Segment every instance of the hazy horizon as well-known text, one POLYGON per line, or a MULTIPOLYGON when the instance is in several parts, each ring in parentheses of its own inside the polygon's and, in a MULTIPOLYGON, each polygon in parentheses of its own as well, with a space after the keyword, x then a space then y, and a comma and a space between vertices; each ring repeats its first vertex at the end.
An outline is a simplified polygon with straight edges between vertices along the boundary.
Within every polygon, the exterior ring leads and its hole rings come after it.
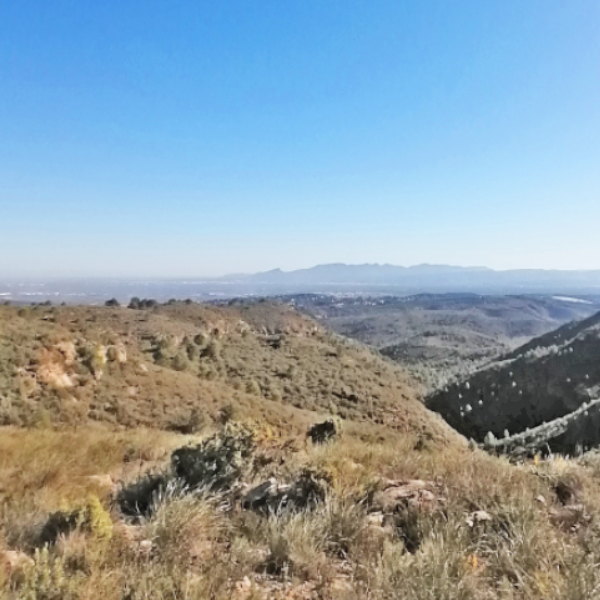
POLYGON ((587 273, 600 272, 600 269, 547 269, 531 267, 524 267, 516 269, 496 269, 483 265, 455 265, 439 263, 424 263, 403 265, 387 263, 358 263, 354 264, 338 262, 334 263, 323 263, 295 269, 282 269, 278 267, 252 272, 231 272, 213 275, 205 275, 201 273, 189 273, 177 276, 161 274, 151 275, 71 275, 26 275, 22 274, 4 275, 0 272, 0 281, 15 283, 21 280, 25 282, 66 281, 105 280, 128 281, 146 280, 165 281, 173 280, 177 281, 194 280, 202 281, 221 280, 226 281, 230 278, 243 277, 280 272, 284 274, 315 270, 324 267, 387 267, 414 270, 421 268, 459 269, 472 272, 485 271, 499 273, 505 273, 522 271, 568 273, 587 273))

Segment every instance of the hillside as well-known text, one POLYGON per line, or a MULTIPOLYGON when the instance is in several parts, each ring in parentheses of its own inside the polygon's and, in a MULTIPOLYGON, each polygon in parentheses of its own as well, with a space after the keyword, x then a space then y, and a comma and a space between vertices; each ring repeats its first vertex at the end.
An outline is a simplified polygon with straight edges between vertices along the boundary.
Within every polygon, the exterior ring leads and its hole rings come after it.
POLYGON ((0 391, 3 425, 0 432, 0 596, 9 600, 372 600, 585 600, 597 597, 599 574, 600 457, 591 453, 577 461, 557 457, 514 464, 472 447, 437 416, 425 409, 409 376, 399 367, 358 344, 341 339, 284 304, 235 302, 223 307, 177 303, 146 309, 71 307, 0 308, 0 391))
MULTIPOLYGON (((465 435, 481 441, 489 430, 497 437, 514 434, 567 415, 596 399, 600 394, 600 313, 587 319, 569 324, 535 339, 492 362, 470 377, 432 395, 427 401, 429 407, 441 413, 450 424, 465 435)), ((552 449, 573 452, 578 445, 583 447, 597 445, 600 441, 600 416, 597 407, 592 407, 575 420, 564 434, 550 442, 552 449)))
POLYGON ((0 419, 3 424, 30 425, 40 421, 80 424, 92 421, 131 427, 173 428, 200 413, 211 421, 218 420, 223 410, 262 418, 271 423, 302 427, 320 414, 430 432, 444 436, 450 431, 439 418, 426 411, 419 400, 417 386, 403 370, 371 353, 368 349, 337 337, 288 307, 274 302, 234 303, 226 307, 179 303, 143 310, 97 307, 0 307, 0 419))
POLYGON ((482 364, 516 348, 530 339, 552 330, 565 323, 591 315, 600 307, 592 301, 575 302, 568 298, 556 298, 548 296, 483 296, 472 294, 426 294, 405 297, 383 296, 339 296, 310 294, 284 297, 299 309, 315 318, 324 326, 340 334, 370 345, 386 356, 407 368, 431 391, 443 386, 455 376, 466 376, 482 364))

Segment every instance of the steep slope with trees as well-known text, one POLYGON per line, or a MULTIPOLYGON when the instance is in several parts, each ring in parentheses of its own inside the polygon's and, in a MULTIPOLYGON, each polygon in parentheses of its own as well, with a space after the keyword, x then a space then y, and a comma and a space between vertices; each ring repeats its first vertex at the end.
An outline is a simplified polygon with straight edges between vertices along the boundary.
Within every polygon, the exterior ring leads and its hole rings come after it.
POLYGON ((489 431, 497 437, 508 436, 566 416, 584 407, 563 434, 549 441, 550 448, 573 452, 578 446, 585 447, 600 444, 600 413, 596 404, 586 410, 588 404, 597 399, 600 382, 600 313, 585 320, 569 324, 536 339, 486 366, 469 378, 450 385, 429 397, 427 403, 429 407, 441 413, 450 424, 465 435, 482 441, 489 431))

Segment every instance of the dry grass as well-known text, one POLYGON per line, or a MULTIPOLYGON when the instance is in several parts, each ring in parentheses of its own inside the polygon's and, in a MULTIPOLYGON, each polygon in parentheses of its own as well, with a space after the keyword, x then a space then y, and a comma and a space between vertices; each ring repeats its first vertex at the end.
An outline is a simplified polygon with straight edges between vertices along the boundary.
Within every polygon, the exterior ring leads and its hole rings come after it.
MULTIPOLYGON (((549 513, 562 507, 555 490, 558 482, 576 482, 577 499, 592 517, 599 509, 600 482, 593 467, 559 458, 519 466, 457 446, 431 441, 423 446, 416 436, 361 440, 359 432, 350 430, 338 441, 287 455, 287 473, 302 468, 325 471, 333 482, 326 500, 311 510, 262 516, 230 505, 221 495, 187 495, 175 492, 159 498, 149 516, 136 524, 128 522, 111 507, 110 489, 99 490, 96 476, 111 473, 116 478, 134 479, 140 469, 161 468, 172 450, 193 438, 153 431, 116 432, 88 428, 73 432, 3 430, 0 439, 0 485, 3 493, 2 546, 27 549, 35 564, 3 577, 6 598, 65 599, 136 599, 265 598, 303 597, 399 600, 452 599, 593 599, 599 592, 600 538, 596 520, 581 522, 576 530, 565 530, 552 522, 549 513), (418 478, 435 481, 445 500, 433 511, 415 512, 409 521, 397 515, 391 528, 374 527, 369 516, 369 491, 376 489, 382 477, 397 479, 418 478), (102 499, 95 509, 98 523, 108 514, 111 527, 79 523, 50 546, 34 548, 23 544, 24 531, 58 509, 89 506, 91 496, 102 499), (492 520, 470 527, 465 520, 473 510, 487 510, 492 520), (419 543, 408 552, 402 528, 409 527, 419 543)), ((267 463, 251 476, 257 481, 271 474, 275 462, 267 463)), ((287 453, 285 440, 279 444, 279 453, 287 453)))
POLYGON ((320 599, 389 600, 582 600, 600 597, 600 467, 594 454, 577 461, 555 458, 518 465, 472 450, 417 402, 399 370, 364 350, 330 337, 285 308, 259 304, 249 307, 218 308, 177 305, 150 311, 78 308, 0 311, 0 413, 28 426, 0 428, 0 591, 9 600, 197 600, 320 599), (172 450, 207 439, 222 422, 231 430, 250 417, 256 450, 250 468, 236 470, 234 484, 218 491, 193 493, 176 486, 161 488, 143 517, 122 515, 116 497, 119 487, 168 469, 172 450), (243 490, 270 477, 292 482, 300 473, 320 474, 329 484, 325 499, 302 510, 257 514, 241 508, 243 490), (401 507, 386 516, 374 514, 374 498, 390 480, 425 480, 436 494, 430 507, 401 507), (331 443, 313 447, 305 438, 307 426, 331 411, 339 416, 343 432, 331 443), (53 366, 42 373, 53 385, 31 377, 41 364, 53 366), (467 522, 474 511, 486 511, 490 517, 478 523, 467 522), (61 388, 60 368, 77 386, 61 388), (104 358, 99 346, 114 348, 104 358), (119 362, 123 347, 128 361, 119 362))

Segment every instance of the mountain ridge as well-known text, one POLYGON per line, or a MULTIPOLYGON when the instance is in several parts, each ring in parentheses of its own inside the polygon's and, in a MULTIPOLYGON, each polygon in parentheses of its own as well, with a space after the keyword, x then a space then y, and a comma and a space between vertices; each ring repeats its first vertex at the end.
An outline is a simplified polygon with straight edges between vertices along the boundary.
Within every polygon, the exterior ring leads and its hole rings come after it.
POLYGON ((279 268, 247 275, 228 275, 215 281, 272 286, 366 286, 397 287, 410 291, 468 291, 484 293, 493 291, 545 292, 600 293, 600 270, 572 270, 527 268, 521 269, 496 270, 485 266, 459 266, 444 264, 423 264, 408 266, 372 263, 359 264, 329 263, 306 268, 286 271, 279 268))

